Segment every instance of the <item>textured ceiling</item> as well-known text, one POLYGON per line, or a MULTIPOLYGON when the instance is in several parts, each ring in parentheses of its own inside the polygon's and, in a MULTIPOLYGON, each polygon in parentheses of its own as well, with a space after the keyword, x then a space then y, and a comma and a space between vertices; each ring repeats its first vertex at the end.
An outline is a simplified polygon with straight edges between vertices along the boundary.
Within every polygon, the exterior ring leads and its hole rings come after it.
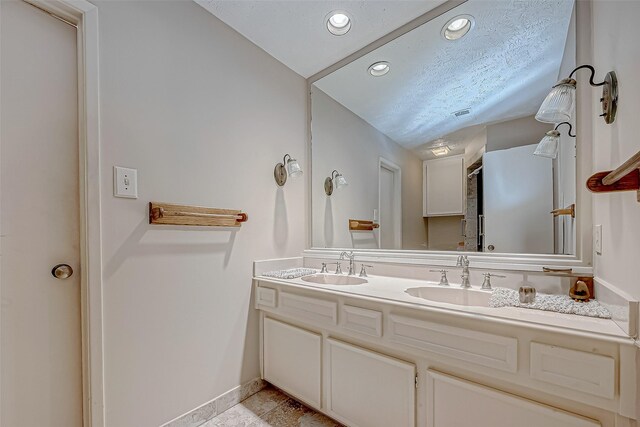
POLYGON ((573 0, 470 0, 460 6, 358 59, 315 83, 320 89, 400 144, 408 148, 415 148, 469 126, 502 121, 534 114, 550 88, 558 79, 573 8, 573 0), (462 39, 448 42, 440 34, 443 26, 451 18, 460 14, 469 14, 475 18, 475 27, 462 39), (379 60, 390 61, 392 70, 384 77, 370 77, 367 71, 368 66, 379 60), (452 113, 469 107, 471 113, 457 118, 452 113))
POLYGON ((326 68, 417 17, 442 4, 446 0, 357 0, 346 1, 324 0, 193 0, 197 3, 297 73, 306 78, 326 68), (352 28, 345 36, 335 36, 326 31, 325 18, 331 11, 344 10, 352 17, 352 28))

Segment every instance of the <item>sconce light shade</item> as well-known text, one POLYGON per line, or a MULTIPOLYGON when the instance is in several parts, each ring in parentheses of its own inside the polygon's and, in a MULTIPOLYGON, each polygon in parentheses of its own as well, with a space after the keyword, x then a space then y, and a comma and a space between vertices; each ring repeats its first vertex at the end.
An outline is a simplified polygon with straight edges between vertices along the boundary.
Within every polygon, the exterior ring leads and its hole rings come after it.
POLYGON ((290 176, 292 178, 297 178, 303 174, 302 170, 297 160, 292 158, 289 154, 286 154, 283 159, 283 162, 276 165, 274 169, 274 177, 276 182, 278 186, 284 186, 287 180, 287 176, 290 176))
POLYGON ((348 183, 344 177, 343 175, 339 174, 334 178, 334 184, 336 189, 342 188, 347 186, 349 184, 348 183))
POLYGON ((324 184, 325 192, 327 196, 331 196, 335 188, 336 189, 346 187, 348 184, 346 180, 343 175, 336 170, 334 170, 331 175, 331 177, 327 177, 324 184))
POLYGON ((552 130, 547 132, 543 139, 541 140, 533 154, 539 156, 553 159, 557 158, 559 146, 560 134, 557 130, 552 130))
POLYGON ((572 79, 566 79, 559 82, 546 97, 535 117, 537 121, 545 123, 558 123, 570 120, 573 113, 576 88, 576 81, 572 79))
POLYGON ((296 159, 289 158, 287 161, 286 166, 287 171, 288 175, 292 178, 296 178, 301 177, 303 173, 302 169, 296 159))
POLYGON ((568 135, 571 137, 576 137, 576 135, 571 133, 572 131, 572 125, 568 122, 561 122, 552 130, 547 132, 544 138, 541 140, 533 154, 539 156, 545 157, 553 159, 557 158, 558 153, 559 149, 560 137, 560 133, 557 129, 562 125, 569 125, 568 135))

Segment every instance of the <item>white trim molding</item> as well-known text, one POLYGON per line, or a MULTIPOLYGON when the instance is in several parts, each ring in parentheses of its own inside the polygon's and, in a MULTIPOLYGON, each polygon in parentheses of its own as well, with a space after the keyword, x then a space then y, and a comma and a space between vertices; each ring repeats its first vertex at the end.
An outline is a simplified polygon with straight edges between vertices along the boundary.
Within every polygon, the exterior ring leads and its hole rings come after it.
POLYGON ((101 206, 100 181, 100 132, 98 10, 96 6, 85 0, 23 0, 38 8, 61 18, 77 27, 78 65, 79 146, 80 196, 81 288, 82 337, 83 423, 85 427, 105 427, 104 393, 103 340, 101 206))

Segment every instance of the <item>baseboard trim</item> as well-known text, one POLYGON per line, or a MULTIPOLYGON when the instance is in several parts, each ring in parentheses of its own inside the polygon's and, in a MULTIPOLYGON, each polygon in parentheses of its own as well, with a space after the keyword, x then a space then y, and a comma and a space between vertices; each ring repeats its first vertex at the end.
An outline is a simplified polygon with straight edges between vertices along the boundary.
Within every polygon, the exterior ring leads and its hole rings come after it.
POLYGON ((266 382, 260 378, 256 378, 248 382, 232 389, 194 409, 166 423, 161 425, 161 427, 198 427, 207 421, 224 412, 228 409, 237 404, 266 387, 266 382))

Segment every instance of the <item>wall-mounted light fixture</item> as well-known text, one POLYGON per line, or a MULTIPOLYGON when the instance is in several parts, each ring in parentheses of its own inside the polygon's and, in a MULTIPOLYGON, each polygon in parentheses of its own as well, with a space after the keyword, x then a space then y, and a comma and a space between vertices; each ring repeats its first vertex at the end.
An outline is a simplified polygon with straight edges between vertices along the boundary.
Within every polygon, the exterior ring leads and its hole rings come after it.
POLYGON ((601 115, 607 124, 613 123, 615 119, 617 107, 618 89, 618 84, 615 72, 611 71, 607 73, 603 82, 599 83, 594 83, 595 68, 590 65, 583 65, 574 69, 568 78, 559 81, 552 89, 543 102, 538 112, 535 117, 537 121, 548 123, 557 123, 571 120, 574 108, 576 87, 577 81, 572 77, 579 69, 588 68, 591 72, 590 82, 591 86, 603 86, 601 101, 602 109, 601 115))
POLYGON ((347 186, 348 184, 345 178, 336 170, 334 170, 331 175, 332 176, 325 179, 324 186, 325 192, 327 196, 331 196, 334 190, 334 189, 338 189, 347 186))
POLYGON ((572 127, 570 123, 566 122, 562 122, 557 125, 553 130, 547 132, 546 134, 540 142, 537 147, 533 154, 539 156, 554 159, 557 157, 558 153, 560 137, 560 132, 556 129, 564 124, 568 125, 569 127, 568 135, 571 137, 576 137, 576 135, 571 133, 572 127))
POLYGON ((284 186, 287 180, 287 176, 294 178, 301 176, 303 172, 297 160, 292 158, 289 154, 285 154, 284 158, 282 163, 277 164, 274 169, 274 176, 276 183, 280 186, 284 186))

